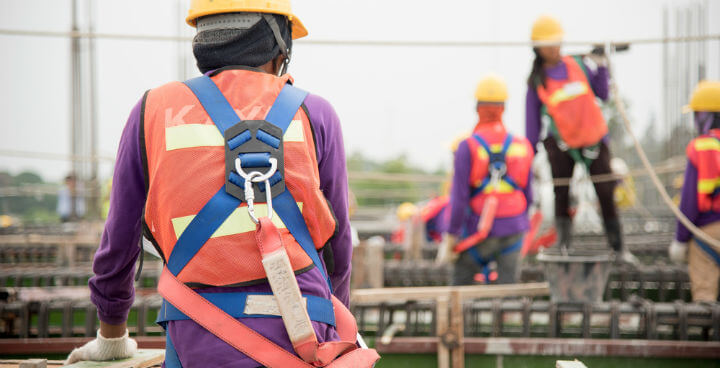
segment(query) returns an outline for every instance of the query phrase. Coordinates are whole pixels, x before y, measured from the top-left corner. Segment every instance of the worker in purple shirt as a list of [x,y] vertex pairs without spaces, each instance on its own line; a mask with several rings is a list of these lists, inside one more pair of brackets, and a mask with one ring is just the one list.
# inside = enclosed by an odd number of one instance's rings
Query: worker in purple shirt
[[[611,174],[607,126],[596,99],[606,100],[608,96],[609,75],[606,56],[594,52],[585,57],[561,56],[560,45],[564,33],[560,24],[554,17],[542,16],[533,24],[531,40],[544,43],[534,48],[535,58],[529,79],[526,100],[526,135],[535,151],[541,139],[548,156],[553,178],[571,178],[577,162],[587,169],[590,175]],[[623,245],[622,230],[614,200],[615,181],[594,182],[609,245],[622,261],[637,264],[637,260]],[[555,218],[559,244],[563,249],[571,248],[572,220],[569,210],[569,186],[554,186],[555,202]]]
[[[720,239],[720,159],[720,81],[700,83],[692,95],[688,109],[694,112],[694,119],[699,136],[691,141],[687,147],[688,160],[683,183],[680,206],[682,213],[695,225],[714,239]],[[694,237],[695,236],[678,220],[676,235],[669,249],[670,258],[677,263],[683,263],[687,260],[693,301],[714,302],[718,300],[718,288],[720,277],[720,248]]]
[[[81,360],[108,360],[131,356],[136,351],[137,343],[129,338],[126,323],[135,293],[133,279],[136,261],[142,250],[138,245],[142,236],[151,234],[156,230],[147,228],[148,172],[146,150],[147,129],[143,129],[148,93],[132,109],[121,137],[115,165],[109,212],[100,246],[95,255],[93,265],[94,276],[90,280],[91,300],[97,307],[100,326],[96,339],[73,351],[68,358],[69,363]],[[200,72],[215,77],[245,75],[254,80],[268,80],[263,74],[282,75],[288,62],[293,38],[301,37],[308,32],[289,11],[289,2],[277,2],[266,6],[286,6],[283,11],[267,11],[272,19],[262,13],[234,13],[230,10],[213,11],[213,7],[228,5],[196,1],[212,8],[198,20],[198,32],[193,41],[193,50]],[[320,190],[336,219],[335,232],[319,253],[332,285],[331,293],[348,306],[352,250],[348,208],[348,192],[345,156],[340,122],[330,103],[321,97],[309,93],[302,106],[311,127],[312,137],[306,136],[314,145]],[[168,334],[183,367],[257,367],[261,365],[190,319],[167,321]],[[294,352],[281,318],[237,318],[244,324],[287,351]],[[301,293],[326,298],[330,296],[322,271],[315,267],[295,272]],[[246,293],[273,293],[267,281],[239,287],[201,287],[193,290],[199,293],[239,292]],[[333,325],[312,320],[318,342],[335,341],[340,338]],[[282,50],[281,41],[287,45],[288,50]],[[243,88],[242,79],[234,85]]]
[[[497,262],[498,283],[513,283],[517,281],[522,240],[529,227],[528,208],[532,201],[531,174],[532,150],[525,137],[514,137],[506,131],[502,117],[507,97],[507,89],[503,79],[494,75],[488,75],[479,82],[476,93],[478,119],[471,136],[460,142],[454,156],[454,166],[449,205],[449,224],[437,257],[439,261],[454,261],[452,285],[469,285],[474,283],[476,274],[483,273],[485,282],[489,280],[491,262]],[[480,232],[478,225],[485,206],[491,196],[497,199],[497,210],[486,238],[475,239],[474,235]],[[464,250],[455,247],[466,248],[462,244],[470,245]]]

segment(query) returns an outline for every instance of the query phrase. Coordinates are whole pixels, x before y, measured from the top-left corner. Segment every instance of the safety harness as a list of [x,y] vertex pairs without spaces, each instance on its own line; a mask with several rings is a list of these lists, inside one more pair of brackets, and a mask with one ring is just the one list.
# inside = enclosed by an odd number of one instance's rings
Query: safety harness
[[[589,171],[592,162],[599,157],[600,149],[600,144],[599,142],[591,146],[579,148],[573,148],[569,147],[562,137],[553,118],[547,111],[547,107],[543,104],[540,111],[541,115],[549,119],[548,129],[553,135],[560,150],[568,152],[575,162],[580,163]],[[588,82],[590,81],[590,76],[582,60],[581,56],[575,55],[573,57],[582,70]]]
[[[198,213],[180,236],[169,257],[160,277],[158,289],[164,300],[157,320],[165,329],[168,321],[191,319],[227,343],[266,367],[370,367],[379,357],[373,349],[357,349],[357,328],[354,318],[342,302],[333,296],[330,300],[310,295],[301,295],[280,235],[271,218],[276,213],[322,275],[332,295],[332,287],[300,210],[290,191],[284,185],[283,136],[308,93],[288,84],[284,86],[264,120],[242,121],[210,77],[202,76],[184,82],[197,98],[225,139],[226,182]],[[257,225],[255,236],[279,313],[274,315],[258,314],[242,309],[250,299],[261,299],[269,297],[270,293],[198,293],[177,279],[178,275],[228,217],[242,202],[246,202],[249,216]],[[246,317],[278,318],[277,314],[281,316],[298,357],[272,342],[234,318]],[[310,320],[335,325],[341,341],[318,343]],[[171,368],[182,367],[168,333],[166,341],[166,367]],[[267,217],[256,217],[254,210],[254,199],[264,195],[268,209]]]
[[[474,248],[475,245],[487,238],[494,222],[495,210],[498,204],[497,199],[494,194],[498,189],[502,180],[516,190],[521,189],[513,179],[508,175],[506,155],[513,141],[513,135],[507,134],[500,151],[495,153],[486,141],[478,134],[473,134],[472,138],[476,140],[483,148],[487,153],[489,158],[488,167],[488,174],[479,185],[472,190],[471,195],[471,199],[481,195],[488,195],[481,216],[478,226],[478,231],[465,238],[454,247],[454,252],[459,253],[469,249],[471,255],[485,271],[488,261],[482,260],[477,252]],[[523,245],[521,241],[518,246],[513,246],[505,249],[502,254],[508,253],[517,250]],[[485,192],[489,185],[493,190],[489,193]]]
[[720,253],[719,253],[710,245],[695,237],[694,239],[700,248],[715,262],[718,267],[720,267]]

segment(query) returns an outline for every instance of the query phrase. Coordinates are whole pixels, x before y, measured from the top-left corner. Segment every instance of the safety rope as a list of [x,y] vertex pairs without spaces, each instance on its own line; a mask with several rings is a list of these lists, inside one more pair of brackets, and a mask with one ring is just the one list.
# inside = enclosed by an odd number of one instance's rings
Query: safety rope
[[[696,237],[705,242],[710,244],[714,247],[720,249],[720,241],[712,237],[693,224],[680,210],[673,202],[652,166],[645,152],[635,134],[633,133],[629,119],[625,110],[625,106],[620,96],[618,87],[614,78],[611,75],[610,86],[616,107],[622,119],[624,127],[631,138],[635,149],[642,163],[664,202],[673,213],[678,220]],[[611,46],[608,58],[608,64],[610,61],[610,57],[615,51]]]
[[[532,46],[537,47],[555,43],[553,42],[513,41],[509,40],[493,41],[472,40],[464,41],[443,40],[437,41],[407,40],[348,40],[316,39],[302,39],[297,41],[301,44],[335,46],[343,45],[366,46],[384,46],[389,47],[404,46],[427,47],[495,47],[499,46],[514,47],[525,47]],[[13,29],[0,29],[0,35],[20,36],[79,38],[130,40],[169,41],[177,42],[182,41],[190,42],[193,36],[171,35],[155,35],[83,32],[75,31],[44,31]],[[581,46],[588,45],[617,45],[689,42],[711,40],[720,40],[720,34],[708,34],[710,35],[629,39],[623,40],[579,40],[563,41],[563,45]]]

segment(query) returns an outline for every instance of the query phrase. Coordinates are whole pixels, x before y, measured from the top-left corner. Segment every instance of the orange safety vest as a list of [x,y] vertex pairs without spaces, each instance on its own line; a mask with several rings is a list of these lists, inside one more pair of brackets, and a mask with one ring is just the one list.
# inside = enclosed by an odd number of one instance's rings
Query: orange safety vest
[[608,128],[583,68],[572,56],[566,56],[562,59],[567,69],[568,78],[564,80],[558,80],[550,78],[545,78],[545,87],[541,83],[536,87],[539,98],[547,110],[547,112],[554,122],[561,139],[571,148],[581,148],[596,145],[608,132]]
[[[182,82],[172,82],[148,92],[143,107],[143,127],[148,183],[148,192],[144,218],[146,228],[166,261],[180,236],[194,217],[225,182],[224,138],[194,95]],[[246,204],[234,211],[177,276],[179,280],[190,286],[240,286],[266,281],[266,276],[261,262],[262,258],[255,239],[256,226],[247,215]],[[298,203],[316,249],[321,249],[335,232],[336,224],[333,213],[320,189],[319,174],[313,132],[306,112],[300,107],[284,136],[284,175],[287,188]],[[233,107],[241,119],[262,121],[290,76],[280,77],[244,69],[227,69],[210,77]],[[279,230],[295,274],[312,269],[313,263],[276,214],[272,220]],[[266,204],[255,204],[259,216],[264,216],[267,208]]]
[[709,211],[720,212],[720,196],[716,194],[720,186],[720,130],[714,129],[707,134],[702,135],[692,140],[687,147],[686,152],[690,161],[697,169],[698,174],[697,183],[697,204],[700,212],[707,212]]
[[[534,154],[531,145],[526,138],[513,136],[512,141],[505,153],[505,159],[507,170],[506,176],[501,180],[497,191],[490,185],[486,185],[475,195],[471,199],[470,206],[477,215],[481,214],[486,200],[491,195],[497,197],[499,203],[495,218],[504,218],[517,216],[525,212],[527,208],[527,200],[522,190],[527,187],[529,175]],[[472,163],[469,184],[472,189],[480,188],[489,176],[490,153],[472,136],[466,139],[470,151]],[[507,133],[501,122],[482,124],[474,133],[480,136],[489,146],[492,153],[500,153],[503,148],[503,144],[507,137]]]

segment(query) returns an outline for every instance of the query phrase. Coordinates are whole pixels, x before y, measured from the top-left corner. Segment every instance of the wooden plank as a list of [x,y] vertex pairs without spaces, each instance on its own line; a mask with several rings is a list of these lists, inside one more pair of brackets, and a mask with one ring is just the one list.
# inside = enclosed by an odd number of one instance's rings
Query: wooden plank
[[534,283],[493,285],[453,286],[423,287],[399,287],[389,288],[359,289],[351,292],[351,303],[403,302],[410,300],[433,300],[442,295],[447,296],[453,291],[458,291],[461,300],[481,298],[488,298],[514,296],[540,296],[549,295],[549,287],[547,282]]
[[[533,338],[476,338],[466,337],[464,341],[465,353],[470,354],[510,355],[555,356],[599,356],[653,358],[679,358],[720,359],[720,342],[714,341],[689,341],[589,339]],[[375,346],[380,353],[434,353],[439,351],[439,337],[395,337],[389,345],[380,343]]]
[[[441,336],[448,332],[449,328],[448,320],[449,308],[448,310],[449,299],[445,296],[441,296],[436,301],[436,327],[437,335]],[[450,368],[450,353],[448,348],[444,344],[436,342],[433,351],[437,350],[438,368]]]
[[556,361],[556,368],[586,368],[588,367],[581,362],[577,360],[571,361],[563,361],[560,360]]
[[452,350],[452,364],[453,368],[465,368],[464,353],[464,345],[463,312],[462,301],[460,293],[458,290],[453,290],[450,294],[450,330],[456,337],[458,344],[459,345]]
[[63,366],[66,368],[146,368],[155,366],[161,364],[164,360],[165,351],[160,349],[140,349],[136,355],[131,358],[119,360],[101,362],[87,361],[78,362],[74,364]]
[[[13,354],[17,355],[24,354],[31,354],[35,355],[42,354],[65,354],[70,352],[73,348],[81,346],[94,338],[89,337],[67,337],[63,338],[30,338],[8,339],[0,339],[0,356],[3,354]],[[132,338],[138,342],[138,347],[144,349],[164,349],[165,345],[165,337],[159,336],[140,336]]]

